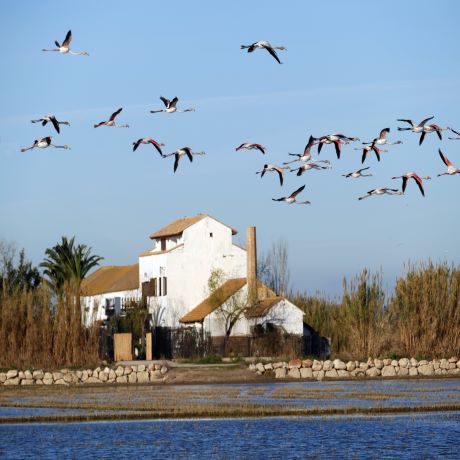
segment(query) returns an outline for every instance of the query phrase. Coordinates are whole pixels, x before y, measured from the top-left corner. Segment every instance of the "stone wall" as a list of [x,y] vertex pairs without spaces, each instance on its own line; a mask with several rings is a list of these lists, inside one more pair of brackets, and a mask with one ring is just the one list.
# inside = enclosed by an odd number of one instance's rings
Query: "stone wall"
[[166,375],[168,371],[168,367],[161,364],[151,364],[147,366],[141,364],[139,365],[110,367],[92,369],[76,370],[62,369],[58,371],[30,370],[23,371],[15,369],[8,370],[7,372],[0,372],[0,385],[48,385],[59,384],[63,385],[78,384],[128,383],[137,383],[160,382],[166,380]]
[[322,380],[326,378],[341,378],[390,377],[406,377],[429,376],[456,375],[460,377],[460,360],[455,356],[448,359],[419,360],[404,358],[398,360],[386,359],[375,359],[369,358],[366,362],[352,361],[344,362],[339,359],[322,361],[306,359],[306,360],[295,359],[288,362],[275,362],[250,364],[248,368],[260,375],[273,376],[277,378],[311,379]]

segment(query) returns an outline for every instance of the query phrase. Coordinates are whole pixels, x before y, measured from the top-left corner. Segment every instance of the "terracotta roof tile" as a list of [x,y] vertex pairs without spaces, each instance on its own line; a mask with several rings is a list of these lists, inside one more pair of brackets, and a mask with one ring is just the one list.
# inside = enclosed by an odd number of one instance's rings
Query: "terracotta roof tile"
[[158,250],[160,251],[154,251],[154,249],[150,249],[145,251],[140,254],[139,253],[139,257],[143,257],[155,255],[164,254],[173,251],[178,248],[183,246],[183,243],[180,244],[175,246],[167,250],[162,250],[164,251]]
[[265,299],[261,300],[253,307],[246,312],[245,316],[248,318],[260,317],[265,315],[273,306],[285,298],[281,297],[270,297]]
[[138,289],[139,287],[139,264],[132,264],[134,265],[122,266],[106,266],[98,269],[85,279],[82,284],[82,294],[88,296],[111,292],[115,292]]
[[[150,235],[150,239],[156,239],[164,237],[171,236],[180,235],[184,230],[203,219],[209,217],[227,226],[213,217],[206,214],[197,214],[199,215],[188,217],[180,218]],[[233,235],[237,234],[237,230],[230,227]]]

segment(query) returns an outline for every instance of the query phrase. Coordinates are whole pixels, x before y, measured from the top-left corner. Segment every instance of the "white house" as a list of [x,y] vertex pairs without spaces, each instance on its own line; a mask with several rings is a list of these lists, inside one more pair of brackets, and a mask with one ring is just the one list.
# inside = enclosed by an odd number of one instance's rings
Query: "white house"
[[[277,295],[256,279],[256,253],[255,230],[252,226],[248,230],[248,251],[234,243],[231,238],[238,232],[231,227],[206,214],[201,214],[191,217],[181,218],[151,234],[149,238],[154,241],[153,247],[140,254],[138,264],[116,267],[100,267],[83,282],[85,322],[106,319],[109,311],[117,313],[122,310],[127,301],[138,300],[143,296],[147,301],[155,325],[174,328],[195,326],[214,337],[225,335],[224,312],[236,305],[247,304],[249,298],[251,308],[245,308],[244,314],[240,315],[231,330],[231,336],[249,336],[254,326],[270,323],[283,329],[288,333],[301,336],[304,331],[302,310],[283,297]],[[225,281],[214,295],[209,292],[208,279],[216,269],[225,275]]]

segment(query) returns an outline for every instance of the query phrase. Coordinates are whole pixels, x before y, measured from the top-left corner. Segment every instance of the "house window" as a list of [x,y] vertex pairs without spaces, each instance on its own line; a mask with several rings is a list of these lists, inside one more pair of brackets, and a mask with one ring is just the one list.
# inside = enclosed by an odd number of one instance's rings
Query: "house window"
[[161,297],[162,295],[162,287],[161,278],[162,277],[158,278],[158,296]]
[[213,233],[211,232],[210,231],[209,235],[212,239],[213,236]]
[[161,251],[165,251],[166,249],[166,240],[167,239],[163,238],[161,240]]
[[165,277],[162,278],[163,284],[163,295],[166,296],[167,294],[167,278]]

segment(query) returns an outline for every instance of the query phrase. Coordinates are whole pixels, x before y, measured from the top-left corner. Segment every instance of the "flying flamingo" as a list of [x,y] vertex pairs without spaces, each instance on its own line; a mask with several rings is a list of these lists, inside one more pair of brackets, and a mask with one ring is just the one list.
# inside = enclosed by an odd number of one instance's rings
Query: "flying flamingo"
[[385,194],[394,195],[402,195],[402,191],[401,193],[398,189],[384,188],[379,188],[368,191],[367,194],[358,198],[360,200],[362,200],[369,197],[373,195],[381,195]]
[[247,49],[249,54],[250,53],[257,49],[263,49],[267,50],[276,61],[280,64],[282,64],[275,50],[283,50],[283,51],[287,50],[287,48],[283,46],[273,46],[267,41],[259,41],[249,45],[241,45],[241,49]]
[[66,54],[68,53],[74,55],[82,55],[89,56],[88,52],[85,51],[81,52],[74,52],[70,50],[69,46],[72,39],[72,35],[71,30],[69,30],[66,35],[65,40],[60,45],[58,41],[55,41],[55,46],[56,44],[57,48],[51,49],[42,49],[42,51],[45,51],[58,52],[62,54]]
[[458,136],[459,136],[459,137],[450,137],[447,139],[454,140],[460,140],[460,133],[460,132],[458,132],[454,130],[451,128],[449,128],[450,130]]
[[369,177],[373,175],[371,174],[364,174],[361,172],[367,170],[371,167],[365,167],[367,168],[363,168],[356,171],[345,174],[342,175],[342,176],[347,178],[352,177],[352,178],[365,177]]
[[333,168],[330,166],[321,166],[314,162],[309,162],[311,163],[305,163],[298,168],[291,170],[291,172],[293,172],[297,171],[297,176],[299,176],[303,175],[306,171],[314,169],[318,170],[331,169]]
[[434,118],[434,116],[429,117],[423,120],[418,124],[416,124],[413,120],[407,119],[399,119],[396,121],[401,121],[409,124],[411,126],[409,127],[403,127],[405,128],[398,127],[398,131],[411,131],[415,133],[421,133],[424,131],[424,127],[426,123],[430,120]]
[[162,157],[164,157],[163,152],[162,154],[161,146],[165,146],[164,145],[163,143],[159,143],[153,139],[149,137],[139,139],[135,142],[133,142],[133,151],[136,151],[140,144],[152,144],[157,151],[159,152]]
[[439,148],[439,154],[442,160],[447,167],[447,172],[440,174],[438,174],[438,177],[446,175],[453,175],[459,173],[460,173],[460,169],[454,166],[449,160],[441,151]]
[[296,154],[288,153],[288,155],[297,157],[297,158],[291,161],[282,163],[285,165],[301,161],[301,162],[305,162],[313,160],[317,162],[318,163],[323,163],[330,164],[330,160],[314,160],[311,154],[311,147],[317,143],[317,139],[312,136],[310,136],[309,140],[306,146],[305,146],[303,154]]
[[324,144],[334,144],[336,153],[338,159],[340,159],[341,149],[341,145],[347,144],[351,142],[359,141],[359,138],[352,137],[348,137],[342,134],[331,134],[329,135],[321,136],[320,138],[316,139],[318,143],[318,154],[320,153]]
[[283,183],[284,175],[284,170],[287,169],[291,169],[288,167],[282,167],[272,164],[265,164],[262,171],[256,172],[256,174],[260,174],[262,178],[266,172],[276,172],[279,176],[280,184],[282,187]]
[[304,190],[305,186],[306,185],[303,185],[292,193],[292,194],[286,197],[282,197],[277,199],[271,199],[274,201],[284,202],[288,204],[291,204],[295,202],[297,204],[312,204],[308,201],[298,202],[296,200],[296,196]]
[[37,148],[43,148],[52,147],[57,148],[70,149],[69,145],[65,145],[59,146],[61,145],[55,145],[51,143],[52,137],[53,136],[49,136],[38,140],[35,140],[32,146],[25,148],[21,149],[21,152],[25,152],[32,149]]
[[367,145],[363,148],[356,148],[353,150],[362,150],[362,165],[367,158],[367,154],[372,150],[375,154],[377,158],[378,161],[380,161],[380,153],[384,152],[388,152],[388,150],[380,149],[374,145],[372,143],[371,145]]
[[421,178],[414,172],[409,172],[401,176],[392,177],[392,179],[401,179],[403,180],[402,187],[402,191],[404,195],[408,180],[411,178],[413,178],[417,184],[419,188],[422,195],[423,196],[425,196],[423,185],[423,179],[428,180],[432,179],[430,178],[432,177],[426,176]]
[[243,143],[235,149],[237,151],[241,149],[245,149],[250,150],[256,149],[260,151],[264,154],[265,154],[265,149],[267,148],[261,145],[262,144],[252,143]]
[[126,125],[118,125],[115,123],[115,119],[122,110],[122,108],[120,108],[110,116],[109,120],[100,122],[99,123],[94,125],[94,128],[97,128],[101,126],[114,126],[118,128],[129,128],[129,125],[125,124]]
[[176,106],[178,99],[179,98],[175,97],[171,100],[168,99],[162,96],[160,96],[160,98],[164,104],[165,105],[165,109],[153,110],[150,111],[150,113],[158,113],[162,112],[171,113],[177,112],[179,113],[192,112],[196,110],[194,108],[190,108],[182,110],[177,109]]
[[373,141],[369,142],[364,142],[361,144],[366,145],[391,145],[402,144],[402,141],[399,140],[394,142],[389,142],[387,139],[387,135],[390,131],[390,128],[385,128],[381,130],[378,138],[373,139]]
[[422,144],[427,133],[436,132],[437,135],[440,140],[442,140],[442,131],[451,129],[449,127],[443,128],[436,124],[425,124],[422,133],[420,137],[419,144],[420,145]]
[[205,152],[193,152],[191,148],[189,147],[184,147],[182,148],[176,150],[176,151],[166,155],[163,155],[163,157],[168,157],[174,155],[175,157],[174,169],[174,173],[175,173],[178,167],[180,161],[182,157],[186,155],[189,159],[191,163],[193,160],[193,155],[205,155]]
[[60,129],[59,124],[71,126],[69,125],[71,124],[67,121],[58,121],[54,115],[47,115],[39,119],[33,120],[30,121],[33,123],[42,123],[42,126],[45,126],[48,122],[52,123],[57,133],[60,133]]

